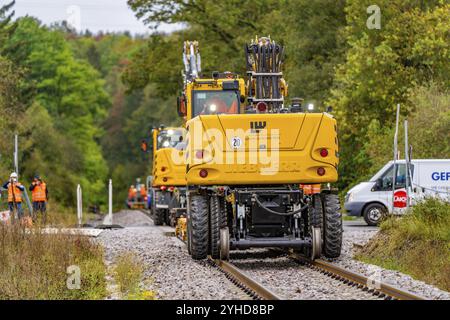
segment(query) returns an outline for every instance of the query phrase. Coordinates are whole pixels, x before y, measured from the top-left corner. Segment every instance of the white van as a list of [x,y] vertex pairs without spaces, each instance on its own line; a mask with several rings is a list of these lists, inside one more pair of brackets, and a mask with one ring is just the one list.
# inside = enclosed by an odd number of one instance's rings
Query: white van
[[[346,195],[344,207],[348,215],[353,216],[363,216],[368,225],[377,225],[383,215],[387,213],[402,213],[404,210],[396,208],[403,206],[398,204],[404,202],[406,206],[405,172],[406,174],[406,169],[405,160],[398,160],[396,163],[396,181],[394,201],[397,203],[393,209],[392,199],[393,191],[392,193],[393,169],[394,171],[393,161],[389,162],[367,182],[363,182],[350,189]],[[411,168],[412,180],[410,177],[410,204],[413,205],[417,201],[426,196],[437,196],[450,201],[450,159],[434,160],[436,159],[429,159],[425,160],[411,160]]]

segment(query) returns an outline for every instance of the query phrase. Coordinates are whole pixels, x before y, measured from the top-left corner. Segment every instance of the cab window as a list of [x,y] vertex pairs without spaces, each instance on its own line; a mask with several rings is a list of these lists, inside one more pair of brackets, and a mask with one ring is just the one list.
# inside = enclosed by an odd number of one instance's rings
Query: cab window
[[181,130],[167,129],[169,130],[163,130],[158,134],[157,141],[157,149],[166,148],[173,148],[177,147],[178,144],[182,143],[184,139],[183,135],[183,131]]
[[[377,182],[378,186],[378,190],[382,190],[384,191],[388,190],[392,190],[393,174],[394,166],[392,165],[382,176]],[[401,189],[406,187],[406,164],[396,164],[396,174],[395,189]],[[414,167],[411,163],[411,176],[414,172]],[[409,185],[411,185],[411,179],[407,179],[409,180]]]
[[200,115],[223,114],[235,114],[239,113],[239,108],[240,104],[239,93],[233,90],[226,90],[224,91],[193,91],[193,117]]

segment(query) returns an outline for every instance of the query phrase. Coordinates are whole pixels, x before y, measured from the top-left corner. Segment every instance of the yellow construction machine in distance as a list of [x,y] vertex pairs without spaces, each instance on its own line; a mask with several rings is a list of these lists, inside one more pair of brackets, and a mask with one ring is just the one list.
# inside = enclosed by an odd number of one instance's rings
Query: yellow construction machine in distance
[[160,225],[165,224],[175,226],[178,218],[185,213],[186,195],[185,164],[184,157],[185,139],[186,133],[184,128],[161,126],[152,130],[153,152],[153,163],[151,191],[151,212],[155,225]]

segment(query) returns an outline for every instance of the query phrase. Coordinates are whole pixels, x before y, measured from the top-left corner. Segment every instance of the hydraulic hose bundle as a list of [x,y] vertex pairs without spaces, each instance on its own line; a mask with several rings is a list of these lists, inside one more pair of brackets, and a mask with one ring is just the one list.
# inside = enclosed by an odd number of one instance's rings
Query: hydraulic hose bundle
[[277,112],[283,107],[284,97],[287,93],[287,86],[283,77],[282,68],[284,57],[284,47],[267,37],[263,37],[252,41],[252,43],[246,45],[247,74],[250,77],[248,85],[248,98],[258,112]]

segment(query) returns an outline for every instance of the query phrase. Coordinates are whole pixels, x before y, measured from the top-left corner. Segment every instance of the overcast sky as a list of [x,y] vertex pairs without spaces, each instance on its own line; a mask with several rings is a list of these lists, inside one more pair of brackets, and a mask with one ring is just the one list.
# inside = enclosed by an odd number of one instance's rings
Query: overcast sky
[[[79,31],[89,30],[95,32],[102,30],[112,32],[129,30],[132,34],[149,32],[148,28],[134,16],[134,12],[129,8],[125,0],[17,0],[14,9],[16,13],[15,17],[19,17],[27,15],[33,16],[39,18],[43,23],[48,24],[65,20],[74,26]],[[163,25],[158,30],[169,32],[180,27],[170,25]],[[6,0],[0,0],[1,3],[10,2]]]

